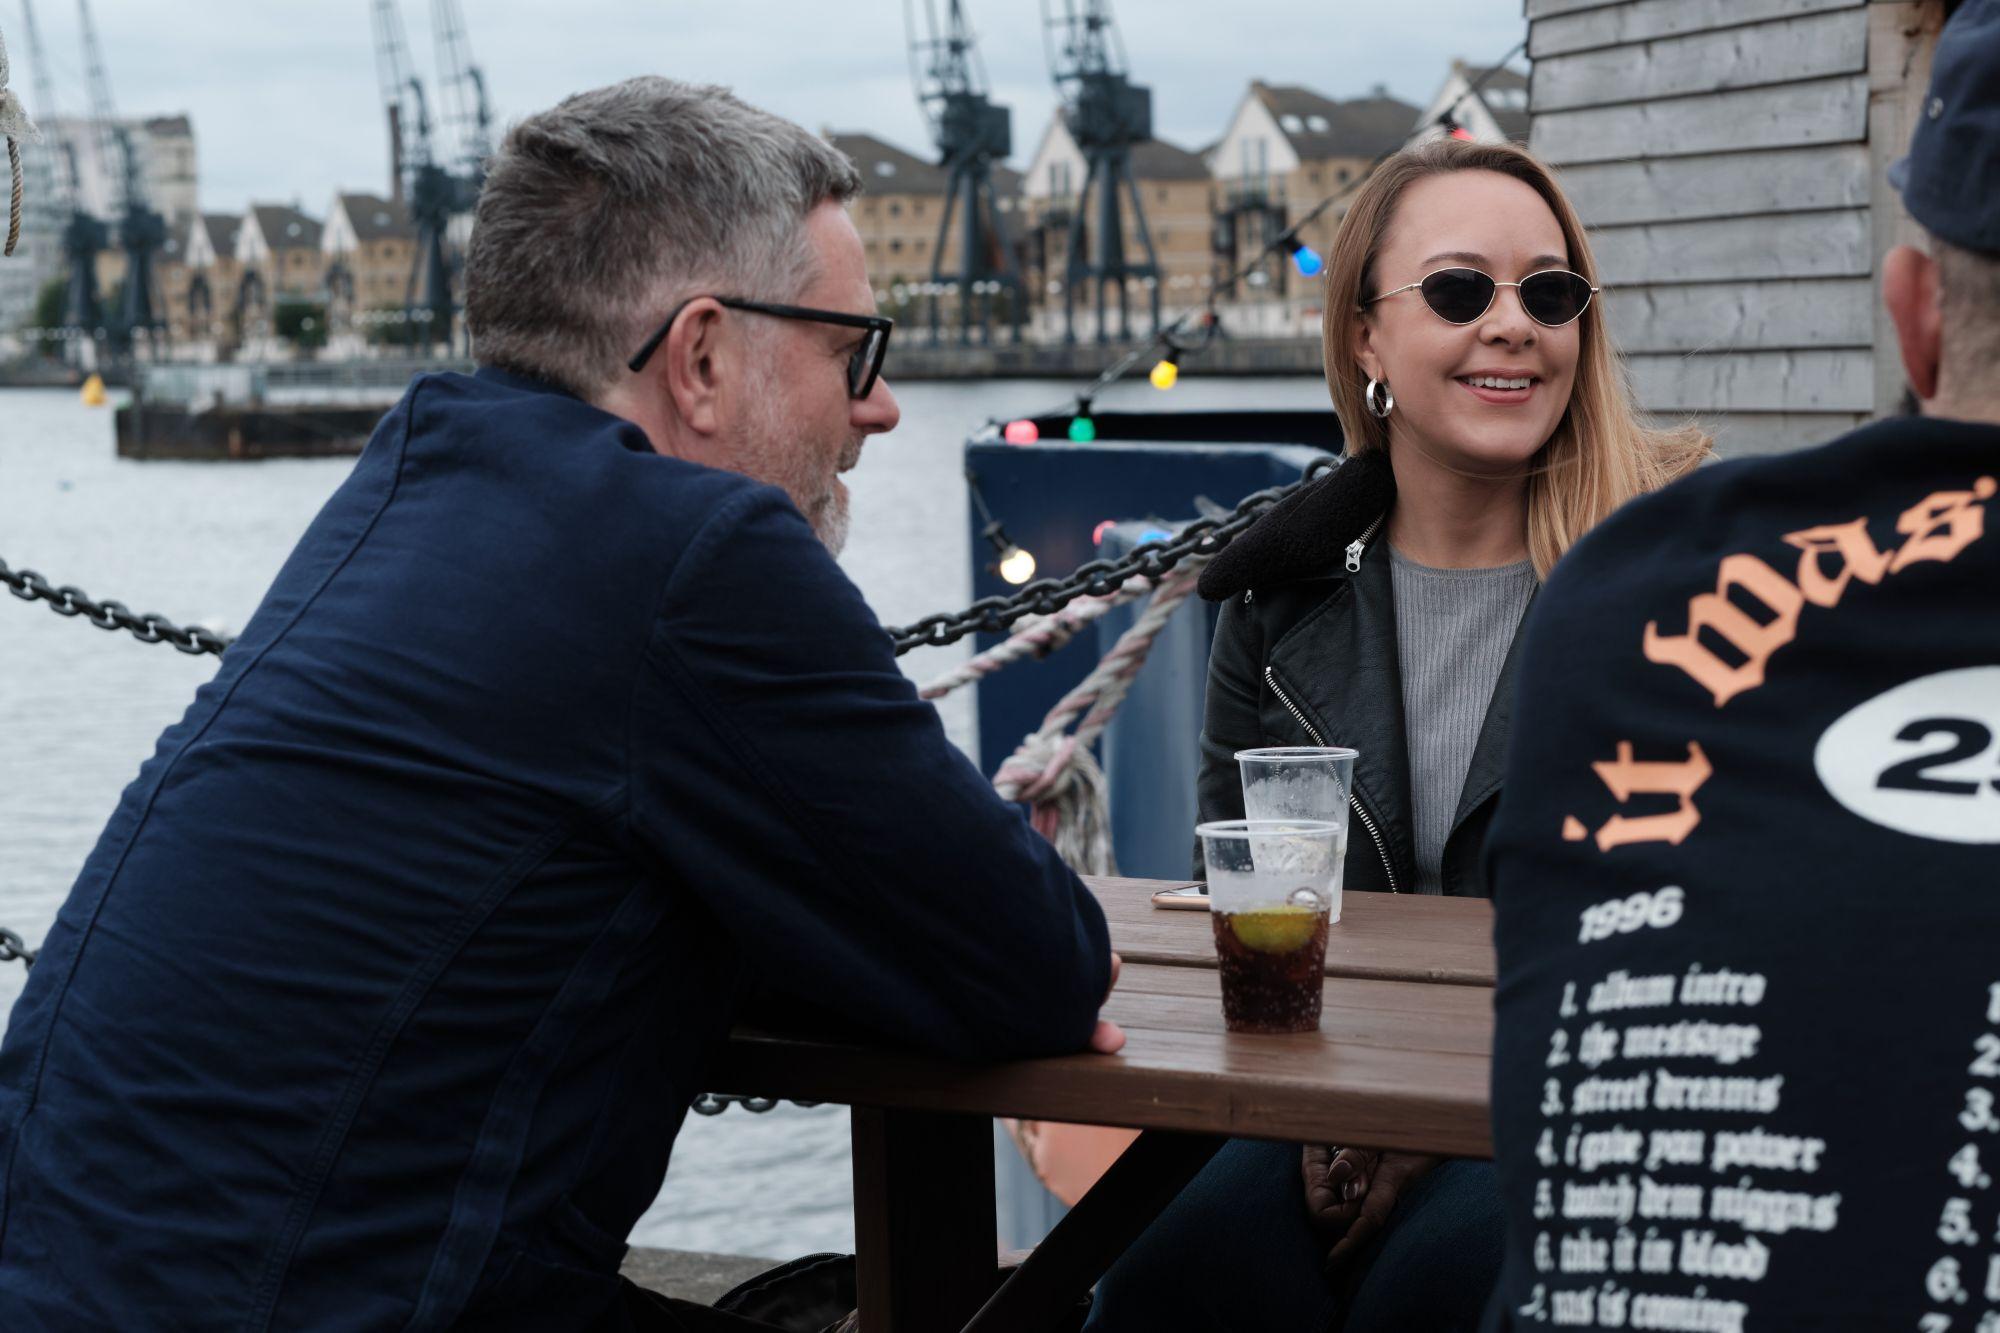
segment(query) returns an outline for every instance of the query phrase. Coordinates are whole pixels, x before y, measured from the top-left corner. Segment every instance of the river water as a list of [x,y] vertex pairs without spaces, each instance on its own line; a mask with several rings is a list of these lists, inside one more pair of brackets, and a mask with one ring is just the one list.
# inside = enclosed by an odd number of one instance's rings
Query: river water
[[[132,462],[115,457],[109,411],[84,408],[70,391],[0,390],[0,559],[141,610],[235,631],[246,622],[292,545],[352,464],[345,459],[217,463]],[[0,597],[0,922],[37,946],[124,786],[216,664],[58,617],[43,607]],[[871,441],[850,480],[853,528],[842,563],[886,625],[964,604],[970,581],[960,443],[979,421],[1059,404],[1073,387],[1061,382],[910,383],[898,389],[904,420],[897,433]],[[777,1257],[853,1246],[846,1110],[784,1107],[760,1117],[735,1109],[713,1119],[689,1116],[662,1195],[631,1236],[634,1244]],[[1113,389],[1099,407],[1324,407],[1324,388],[1307,379],[1212,380],[1190,377],[1166,400],[1141,383]],[[912,677],[926,680],[964,657],[960,646],[914,651],[901,660]],[[970,698],[962,694],[944,699],[941,711],[952,740],[966,745],[973,733]],[[12,1007],[25,975],[17,964],[0,965],[0,1016]]]

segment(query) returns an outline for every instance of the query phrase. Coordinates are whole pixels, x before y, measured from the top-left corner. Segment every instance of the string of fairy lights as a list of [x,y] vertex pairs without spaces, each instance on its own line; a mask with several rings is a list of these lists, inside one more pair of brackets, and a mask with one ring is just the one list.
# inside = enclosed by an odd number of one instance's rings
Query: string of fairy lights
[[[1148,357],[1156,358],[1147,378],[1157,391],[1171,391],[1179,381],[1182,361],[1207,349],[1221,330],[1219,303],[1222,295],[1257,272],[1274,256],[1283,253],[1302,278],[1314,278],[1324,270],[1325,258],[1299,235],[1332,208],[1360,190],[1382,163],[1401,149],[1400,145],[1378,154],[1355,178],[1321,199],[1272,238],[1251,259],[1228,274],[1213,278],[1201,302],[1157,330],[1150,338],[1116,359],[1065,403],[1044,412],[995,424],[1008,444],[1033,444],[1041,438],[1038,420],[1067,416],[1067,438],[1074,443],[1090,443],[1098,437],[1092,410],[1098,395]],[[1439,127],[1452,137],[1468,139],[1473,136],[1457,122],[1456,113],[1466,100],[1476,97],[1490,78],[1526,49],[1525,37],[1469,84],[1465,91],[1442,108],[1426,128]]]

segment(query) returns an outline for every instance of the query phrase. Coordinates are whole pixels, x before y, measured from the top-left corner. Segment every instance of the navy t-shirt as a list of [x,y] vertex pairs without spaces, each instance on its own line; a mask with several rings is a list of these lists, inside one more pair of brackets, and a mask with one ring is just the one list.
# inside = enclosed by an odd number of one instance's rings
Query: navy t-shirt
[[1493,1094],[1496,1153],[1508,1222],[1508,1255],[1490,1326],[1702,1330],[1893,1329],[1924,1333],[2000,1333],[2000,498],[2000,427],[1911,418],[1877,423],[1809,454],[1719,464],[1620,511],[1557,568],[1530,619],[1506,790],[1489,843],[1499,964]]

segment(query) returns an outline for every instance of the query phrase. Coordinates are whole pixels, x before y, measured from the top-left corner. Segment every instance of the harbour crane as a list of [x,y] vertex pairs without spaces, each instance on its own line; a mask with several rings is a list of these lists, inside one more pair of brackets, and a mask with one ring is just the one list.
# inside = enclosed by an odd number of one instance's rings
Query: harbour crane
[[[976,307],[981,342],[991,342],[995,301],[1004,294],[1013,342],[1019,341],[1026,302],[1024,288],[993,185],[993,167],[1011,153],[1011,112],[991,100],[988,81],[960,0],[947,0],[942,26],[935,0],[904,0],[914,85],[947,176],[944,206],[933,251],[929,319],[932,342],[939,341],[939,293],[949,285],[958,295],[960,345],[971,345]],[[959,221],[961,242],[955,266],[948,273],[944,256],[955,217]]]
[[[1065,341],[1075,343],[1075,298],[1085,281],[1095,283],[1097,342],[1107,342],[1106,290],[1113,285],[1118,293],[1120,340],[1131,339],[1128,284],[1137,280],[1149,288],[1153,331],[1160,326],[1159,269],[1140,194],[1130,171],[1131,149],[1153,137],[1151,89],[1132,82],[1109,0],[1042,0],[1045,42],[1051,74],[1061,98],[1064,124],[1086,162],[1086,177],[1070,222],[1064,283]],[[1128,258],[1120,190],[1129,201],[1129,216],[1143,259]],[[1085,228],[1095,205],[1095,226]]]
[[412,346],[451,342],[454,310],[450,267],[445,248],[447,230],[462,191],[446,168],[435,160],[429,103],[422,84],[411,69],[398,0],[373,0],[371,11],[378,73],[390,134],[392,197],[404,204],[416,234],[415,258],[406,286],[403,313]]
[[456,148],[455,168],[460,197],[459,212],[471,211],[484,178],[486,161],[491,152],[491,112],[483,70],[474,62],[463,16],[457,0],[433,0],[432,24],[443,110],[443,133]]
[[64,219],[61,236],[65,294],[60,318],[64,327],[91,335],[99,328],[100,312],[95,273],[96,255],[108,245],[109,232],[104,223],[83,207],[76,145],[65,131],[56,111],[50,67],[37,25],[32,0],[21,0],[25,31],[58,209]]
[[116,199],[114,208],[118,245],[125,255],[126,268],[120,309],[109,323],[112,344],[118,351],[130,351],[136,334],[143,332],[151,339],[165,328],[155,293],[157,282],[154,259],[167,240],[166,221],[148,202],[141,161],[130,128],[117,123],[106,68],[88,0],[77,0],[92,116],[99,138],[100,150],[107,172],[115,172]]

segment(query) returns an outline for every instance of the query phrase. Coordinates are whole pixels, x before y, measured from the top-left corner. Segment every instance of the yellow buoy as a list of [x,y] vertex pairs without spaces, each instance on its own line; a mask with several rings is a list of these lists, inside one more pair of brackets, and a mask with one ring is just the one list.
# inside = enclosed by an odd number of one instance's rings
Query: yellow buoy
[[100,375],[93,373],[86,379],[81,389],[81,403],[88,407],[102,407],[106,401],[106,394],[103,381]]

